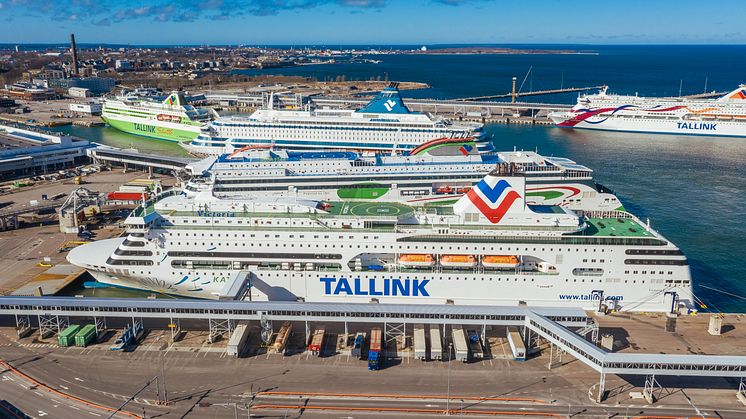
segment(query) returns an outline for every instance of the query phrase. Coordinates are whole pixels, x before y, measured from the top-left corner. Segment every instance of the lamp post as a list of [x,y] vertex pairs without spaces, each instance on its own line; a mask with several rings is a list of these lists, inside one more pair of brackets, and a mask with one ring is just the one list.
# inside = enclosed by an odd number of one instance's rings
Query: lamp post
[[446,415],[450,415],[450,379],[451,359],[451,355],[453,343],[451,342],[448,346],[448,361],[447,384],[447,398],[446,411]]

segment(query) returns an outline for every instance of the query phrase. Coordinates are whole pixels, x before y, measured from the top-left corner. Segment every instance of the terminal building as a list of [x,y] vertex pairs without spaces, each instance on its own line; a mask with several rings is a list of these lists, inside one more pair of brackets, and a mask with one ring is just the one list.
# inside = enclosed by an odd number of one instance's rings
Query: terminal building
[[76,113],[90,115],[101,115],[103,107],[104,106],[100,103],[92,100],[88,102],[82,103],[71,103],[69,106],[69,110]]
[[0,90],[0,94],[9,98],[34,101],[38,101],[54,99],[58,98],[59,95],[53,90],[45,86],[31,83],[21,82],[20,82],[9,85],[5,85],[4,89]]
[[89,141],[79,139],[66,135],[58,135],[54,133],[29,128],[6,125],[0,125],[0,179],[7,180],[30,176],[46,174],[87,162],[89,158],[85,151],[94,146]]

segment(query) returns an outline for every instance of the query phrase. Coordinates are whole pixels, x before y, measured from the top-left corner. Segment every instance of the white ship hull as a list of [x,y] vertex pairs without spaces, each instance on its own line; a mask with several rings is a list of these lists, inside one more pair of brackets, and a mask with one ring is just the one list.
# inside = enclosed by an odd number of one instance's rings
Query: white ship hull
[[556,125],[563,128],[573,128],[660,134],[746,137],[746,86],[742,85],[735,90],[716,100],[681,97],[677,98],[652,98],[607,94],[604,87],[598,94],[581,96],[572,110],[561,112],[553,112],[548,115]]
[[[573,126],[560,126],[564,128],[630,132],[663,134],[684,135],[721,136],[742,137],[746,136],[746,120],[703,120],[699,121],[675,119],[662,119],[622,117],[612,117],[607,119],[603,117],[592,117]],[[559,125],[571,118],[570,114],[550,114],[552,121]]]
[[[490,246],[491,253],[522,252],[528,247],[530,257],[555,262],[558,271],[551,273],[511,269],[459,268],[448,269],[435,267],[416,269],[397,268],[391,271],[377,272],[348,270],[334,271],[305,270],[307,261],[299,262],[298,267],[291,263],[288,269],[174,269],[157,246],[149,243],[142,249],[153,251],[160,262],[152,266],[115,268],[106,272],[93,268],[106,263],[89,254],[83,264],[76,260],[83,246],[70,253],[71,262],[88,268],[98,281],[115,286],[148,290],[160,293],[197,298],[216,298],[238,275],[249,275],[251,288],[246,300],[263,301],[348,302],[369,303],[374,300],[384,303],[480,305],[516,305],[524,303],[530,306],[579,307],[590,310],[598,308],[600,298],[622,311],[668,311],[672,308],[667,293],[675,292],[679,300],[690,308],[694,307],[688,266],[634,266],[621,263],[626,257],[624,246],[565,246],[561,249],[544,244],[543,251],[536,244],[497,248]],[[586,265],[591,256],[606,259],[603,275],[574,274],[573,267]],[[101,250],[99,254],[103,260],[125,240],[121,238],[95,242]],[[239,246],[236,240],[223,240],[214,251],[231,250]],[[471,253],[483,249],[480,245],[460,246],[460,253]],[[423,244],[409,251],[431,251],[432,245]],[[343,254],[343,260],[358,252],[351,250],[336,250]],[[280,241],[290,240],[288,233],[280,233]],[[191,248],[183,247],[169,250],[187,251]],[[212,242],[192,247],[205,248]],[[563,250],[559,257],[556,250]]]
[[[579,307],[589,310],[597,309],[601,298],[615,301],[620,311],[654,311],[661,312],[670,310],[666,297],[666,292],[676,292],[680,300],[692,301],[690,287],[642,286],[629,287],[630,280],[621,280],[615,284],[593,285],[585,283],[559,281],[554,275],[524,275],[507,272],[485,274],[475,273],[470,269],[462,272],[439,273],[435,272],[377,273],[337,272],[331,273],[285,270],[258,273],[251,278],[252,289],[246,300],[259,301],[287,301],[365,303],[376,301],[380,303],[479,305],[503,305],[512,306],[525,303],[530,306]],[[199,281],[193,282],[184,287],[173,287],[169,284],[134,275],[124,276],[92,271],[97,281],[119,287],[142,289],[162,293],[197,298],[214,298],[236,272],[226,272],[208,286]]]

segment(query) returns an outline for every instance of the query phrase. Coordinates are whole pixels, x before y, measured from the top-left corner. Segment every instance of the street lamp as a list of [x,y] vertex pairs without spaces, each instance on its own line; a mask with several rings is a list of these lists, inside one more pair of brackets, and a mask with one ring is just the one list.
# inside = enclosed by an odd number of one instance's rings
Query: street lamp
[[453,343],[451,341],[448,346],[448,361],[447,384],[447,398],[446,411],[446,415],[450,415],[450,379],[451,359],[451,355]]

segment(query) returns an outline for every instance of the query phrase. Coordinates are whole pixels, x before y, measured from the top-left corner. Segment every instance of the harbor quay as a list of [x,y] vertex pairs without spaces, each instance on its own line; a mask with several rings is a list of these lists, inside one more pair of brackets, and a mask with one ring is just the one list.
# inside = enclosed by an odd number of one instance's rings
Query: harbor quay
[[[116,417],[213,417],[299,415],[311,417],[351,414],[364,417],[399,416],[429,417],[435,414],[559,417],[745,417],[738,394],[739,377],[700,371],[697,376],[606,374],[603,400],[598,402],[599,373],[571,354],[579,342],[566,346],[537,337],[524,360],[515,356],[506,324],[518,324],[529,310],[556,321],[560,331],[565,323],[581,340],[592,341],[593,335],[611,348],[611,353],[632,357],[645,354],[648,360],[668,353],[671,359],[691,356],[704,360],[708,354],[730,355],[738,369],[745,317],[741,315],[722,315],[722,335],[710,335],[710,314],[677,318],[673,327],[670,317],[660,313],[616,314],[602,316],[577,310],[506,308],[435,308],[431,311],[405,307],[363,307],[359,309],[322,304],[279,307],[226,302],[224,309],[204,308],[214,315],[200,313],[200,303],[189,305],[196,316],[176,314],[180,303],[156,300],[141,302],[80,298],[62,299],[48,298],[35,316],[28,314],[30,330],[16,328],[16,318],[33,299],[0,298],[0,355],[4,368],[2,386],[8,394],[25,393],[18,405],[63,418],[79,415],[81,410]],[[98,336],[84,346],[63,346],[55,322],[62,320],[65,325],[97,324]],[[482,350],[478,355],[470,349],[464,362],[453,338],[458,330],[476,331]],[[374,330],[383,331],[381,368],[370,371],[368,355]],[[124,330],[132,326],[133,319],[144,326],[137,339],[115,351]],[[88,307],[95,307],[95,317],[58,311],[65,306]],[[443,343],[440,358],[433,353],[432,330],[442,331]],[[426,357],[418,355],[418,329],[427,331]],[[310,350],[311,335],[322,329],[324,337],[319,347]],[[246,338],[237,346],[234,337],[239,324],[246,324]],[[354,342],[359,333],[368,336],[362,355]],[[245,320],[240,313],[256,312],[260,320]],[[391,322],[396,313],[410,313],[410,317]],[[110,307],[122,305],[121,315],[110,314]],[[380,320],[361,317],[379,313]],[[298,319],[294,312],[303,312],[306,320]],[[170,317],[156,317],[165,309]],[[213,302],[209,307],[221,307],[221,302]],[[581,324],[598,326],[592,331]],[[112,413],[119,406],[124,413]]]

